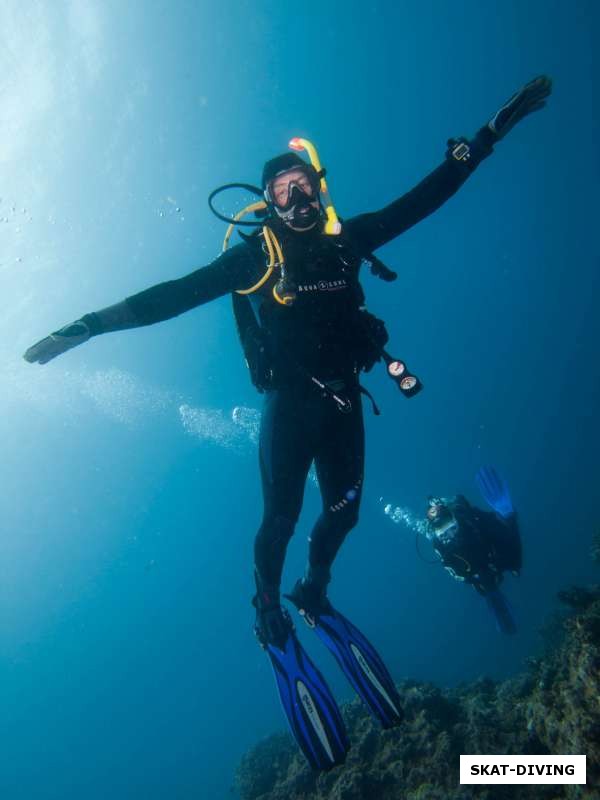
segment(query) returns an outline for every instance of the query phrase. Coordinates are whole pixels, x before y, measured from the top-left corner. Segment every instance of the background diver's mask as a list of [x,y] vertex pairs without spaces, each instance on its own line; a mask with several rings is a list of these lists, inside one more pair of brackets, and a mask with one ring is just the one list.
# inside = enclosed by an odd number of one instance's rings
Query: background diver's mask
[[427,511],[427,518],[430,529],[437,538],[451,538],[457,530],[457,524],[454,515],[446,503],[441,498],[433,497],[429,497],[429,507]]
[[[319,202],[319,178],[314,168],[310,165],[301,166],[295,166],[279,173],[267,184],[264,194],[267,202],[281,220],[294,228],[301,229],[312,228],[318,220],[321,212]],[[285,172],[295,172],[300,174],[285,185]]]

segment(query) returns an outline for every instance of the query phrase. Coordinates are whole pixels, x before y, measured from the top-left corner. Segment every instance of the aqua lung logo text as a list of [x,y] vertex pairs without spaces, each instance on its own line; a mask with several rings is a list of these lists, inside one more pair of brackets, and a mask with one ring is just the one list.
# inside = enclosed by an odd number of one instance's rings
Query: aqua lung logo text
[[347,288],[347,283],[345,279],[339,279],[328,281],[322,280],[312,284],[304,284],[298,286],[298,291],[301,292],[330,291],[335,291],[345,289]]

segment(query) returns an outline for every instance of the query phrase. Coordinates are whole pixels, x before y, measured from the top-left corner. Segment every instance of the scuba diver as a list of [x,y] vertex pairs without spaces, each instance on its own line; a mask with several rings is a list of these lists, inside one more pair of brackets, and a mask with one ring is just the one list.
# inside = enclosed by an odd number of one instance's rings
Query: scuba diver
[[[324,680],[299,643],[289,613],[281,604],[280,586],[286,550],[302,508],[304,488],[311,464],[315,464],[323,506],[310,537],[307,568],[288,598],[334,656],[358,694],[385,729],[401,723],[401,703],[392,678],[371,644],[326,598],[332,564],[347,534],[357,523],[363,485],[364,436],[360,374],[382,359],[401,390],[409,397],[421,388],[417,378],[384,350],[388,337],[383,323],[367,311],[358,273],[363,262],[370,263],[372,272],[387,281],[397,277],[372,254],[436,210],[458,190],[492,149],[523,117],[542,108],[551,92],[551,80],[543,75],[526,84],[470,139],[450,139],[444,161],[416,187],[380,210],[340,222],[331,201],[323,169],[313,144],[304,139],[292,139],[290,148],[308,153],[310,164],[293,151],[276,157],[264,165],[261,187],[233,183],[212,192],[208,203],[215,214],[230,223],[220,257],[186,276],[155,285],[112,306],[85,315],[36,343],[23,355],[27,361],[43,364],[98,335],[158,323],[228,294],[232,295],[236,322],[253,383],[265,395],[258,449],[265,510],[254,546],[256,637],[271,659],[281,700],[293,734],[312,768],[326,770],[344,762],[349,744],[339,709]],[[215,210],[214,197],[232,186],[257,194],[258,200],[232,218]],[[229,248],[229,238],[235,225],[256,227],[241,243]],[[256,221],[241,219],[247,213],[255,213]]]
[[485,599],[494,616],[499,631],[508,635],[516,633],[516,625],[509,605],[500,588],[504,573],[509,571],[516,575],[520,573],[522,562],[521,540],[516,516],[507,484],[493,467],[481,467],[476,476],[476,482],[483,498],[491,508],[491,512],[483,511],[473,506],[461,494],[450,500],[430,496],[425,532],[444,567],[455,579],[471,584]]

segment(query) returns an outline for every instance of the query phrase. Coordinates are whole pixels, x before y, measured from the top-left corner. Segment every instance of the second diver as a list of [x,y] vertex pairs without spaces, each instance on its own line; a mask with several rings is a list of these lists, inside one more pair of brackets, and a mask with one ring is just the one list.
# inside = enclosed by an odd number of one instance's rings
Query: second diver
[[517,518],[506,482],[493,467],[482,467],[477,474],[476,479],[480,492],[493,511],[484,511],[471,505],[464,496],[458,495],[450,500],[434,497],[429,498],[426,532],[436,553],[445,569],[456,579],[471,584],[486,601],[495,618],[498,629],[508,635],[516,633],[516,624],[509,604],[500,588],[505,572],[519,575],[522,565],[522,547]]

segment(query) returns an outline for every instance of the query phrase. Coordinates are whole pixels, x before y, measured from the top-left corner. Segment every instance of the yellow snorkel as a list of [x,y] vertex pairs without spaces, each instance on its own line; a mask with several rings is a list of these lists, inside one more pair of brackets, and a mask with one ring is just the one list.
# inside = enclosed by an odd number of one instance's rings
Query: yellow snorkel
[[324,229],[325,233],[331,235],[337,235],[341,233],[342,227],[337,215],[330,196],[325,177],[325,171],[322,167],[316,148],[309,140],[299,137],[295,137],[290,140],[288,146],[295,151],[306,151],[311,163],[315,170],[319,174],[320,182],[320,191],[326,216],[326,223]]

